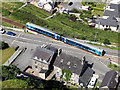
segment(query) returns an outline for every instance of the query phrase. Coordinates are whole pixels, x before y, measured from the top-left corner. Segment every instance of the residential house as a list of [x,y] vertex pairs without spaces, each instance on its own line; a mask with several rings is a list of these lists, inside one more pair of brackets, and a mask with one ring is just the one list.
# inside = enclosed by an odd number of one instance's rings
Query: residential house
[[108,5],[107,4],[106,10],[105,10],[102,18],[98,18],[96,22],[97,23],[95,27],[98,28],[102,29],[111,28],[111,30],[119,32],[118,31],[119,26],[118,21],[120,18],[120,3],[112,3]]
[[105,75],[104,79],[103,79],[102,83],[101,83],[99,88],[101,89],[106,88],[110,90],[115,90],[118,82],[116,79],[117,73],[115,70],[110,70],[112,71],[108,71]]
[[[68,72],[64,73],[62,72],[65,70],[66,70],[72,73],[67,74],[70,75],[69,80],[66,82],[71,82],[69,83],[80,85],[82,82],[83,84],[84,85],[82,86],[87,87],[87,85],[89,82],[94,72],[92,69],[90,64],[87,63],[89,62],[84,61],[86,62],[84,62],[78,58],[76,57],[74,57],[70,55],[64,54],[66,53],[61,53],[60,55],[56,57],[56,59],[54,63],[54,70],[56,77],[57,80],[61,80],[61,78],[65,79],[69,77],[65,77],[67,73]],[[89,74],[87,75],[86,74],[87,73],[89,72]],[[86,77],[84,80],[83,77]],[[87,76],[83,76],[85,75]]]
[[32,71],[33,69],[34,73],[35,71],[37,76],[42,78],[45,79],[46,79],[48,75],[52,72],[53,67],[52,66],[53,61],[55,60],[55,56],[57,52],[57,49],[55,48],[51,48],[53,47],[48,46],[45,48],[41,48],[40,46],[38,47],[37,47],[35,52],[32,58]]
[[54,3],[53,0],[30,0],[30,4],[34,5],[42,9],[44,9],[50,12],[54,7]]

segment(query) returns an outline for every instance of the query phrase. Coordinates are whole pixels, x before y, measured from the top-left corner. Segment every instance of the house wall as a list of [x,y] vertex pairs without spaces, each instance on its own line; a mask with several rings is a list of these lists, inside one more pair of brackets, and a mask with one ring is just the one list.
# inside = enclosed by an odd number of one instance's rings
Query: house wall
[[[41,68],[45,70],[48,70],[48,65],[37,61],[36,60],[32,60],[32,68],[33,70],[37,70],[40,71],[41,69]],[[37,69],[36,67],[37,65]]]
[[[78,75],[74,73],[72,73],[70,80],[71,83],[79,85],[79,75]],[[62,74],[62,69],[58,67],[54,66],[54,72],[57,80],[60,80],[60,78]]]
[[[107,27],[105,26],[107,25],[102,26],[104,25],[100,25],[96,24],[95,28],[103,29],[104,31],[104,28],[110,28],[109,27],[109,26]],[[117,27],[110,26],[111,29],[113,31],[117,31],[118,33]]]
[[54,66],[54,72],[57,80],[60,80],[60,76],[62,75],[62,71],[61,68]]
[[44,9],[48,11],[52,10],[52,6],[49,4],[45,4],[43,7]]
[[110,16],[103,16],[104,19],[106,19]]
[[39,77],[43,79],[45,79],[45,73],[39,73]]
[[70,80],[71,83],[79,85],[79,75],[78,75],[74,73],[72,73]]

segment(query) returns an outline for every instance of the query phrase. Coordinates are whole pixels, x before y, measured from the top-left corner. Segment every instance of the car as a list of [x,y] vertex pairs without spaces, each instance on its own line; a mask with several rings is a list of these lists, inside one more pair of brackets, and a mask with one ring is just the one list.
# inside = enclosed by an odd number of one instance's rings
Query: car
[[5,29],[4,29],[0,27],[0,34],[4,34],[6,32]]
[[16,34],[10,31],[8,31],[7,34],[10,35],[15,36]]
[[97,78],[96,77],[92,77],[89,83],[88,88],[94,88],[95,84],[96,84]]

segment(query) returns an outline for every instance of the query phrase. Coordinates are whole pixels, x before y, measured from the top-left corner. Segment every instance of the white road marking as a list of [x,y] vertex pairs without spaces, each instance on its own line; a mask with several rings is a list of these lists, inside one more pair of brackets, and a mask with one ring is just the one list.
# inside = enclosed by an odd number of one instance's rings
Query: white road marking
[[12,40],[14,41],[10,44],[12,44],[17,40],[15,39],[19,38],[22,33],[21,33],[14,39],[16,40]]

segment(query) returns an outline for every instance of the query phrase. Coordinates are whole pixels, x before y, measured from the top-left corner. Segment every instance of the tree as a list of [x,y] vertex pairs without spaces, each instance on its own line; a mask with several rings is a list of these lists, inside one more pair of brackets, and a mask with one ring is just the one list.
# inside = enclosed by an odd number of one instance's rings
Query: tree
[[0,44],[0,49],[5,49],[9,47],[9,45],[3,41],[1,41]]
[[104,42],[104,44],[111,44],[109,40],[107,39],[105,39]]

